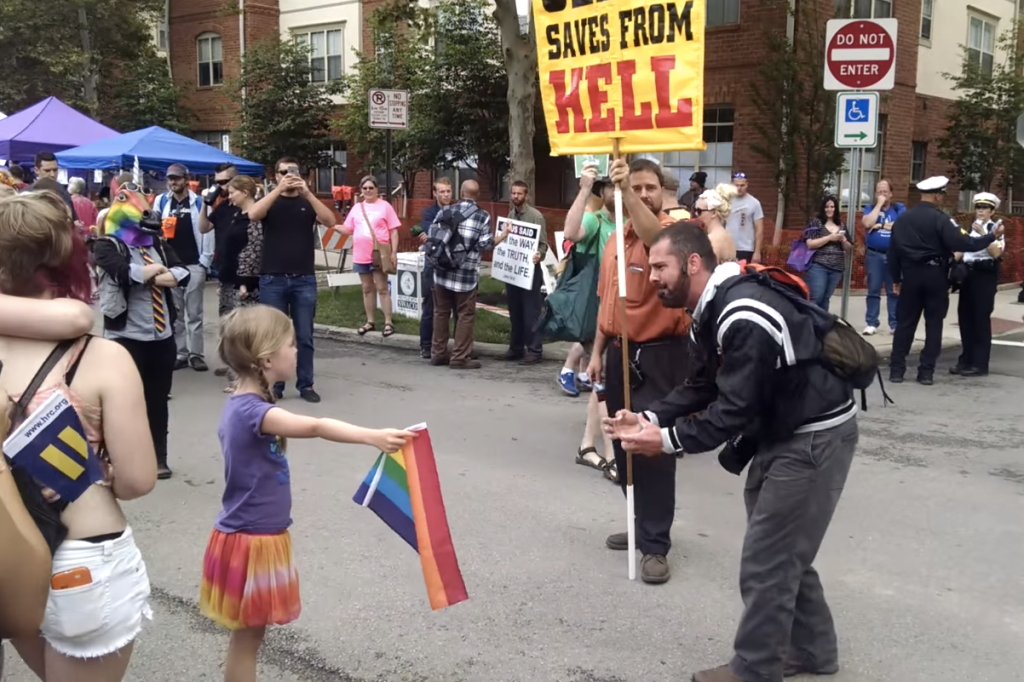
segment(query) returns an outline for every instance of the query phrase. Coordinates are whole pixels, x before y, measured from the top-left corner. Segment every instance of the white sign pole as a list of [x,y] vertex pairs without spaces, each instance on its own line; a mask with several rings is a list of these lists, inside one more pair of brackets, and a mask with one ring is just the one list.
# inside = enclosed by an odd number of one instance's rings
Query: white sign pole
[[[631,410],[631,392],[629,378],[628,323],[626,312],[626,264],[624,234],[623,200],[621,189],[617,184],[614,189],[614,203],[616,234],[618,290],[621,313],[621,328],[623,387],[625,410]],[[633,581],[636,577],[636,555],[635,508],[632,463],[632,453],[626,452],[627,467],[626,504],[628,579]],[[613,139],[613,159],[619,160],[619,140]]]
[[[851,243],[855,242],[856,222],[856,216],[860,201],[861,184],[860,179],[860,171],[863,149],[858,148],[850,150],[850,188],[848,204],[847,230],[850,235]],[[847,321],[849,297],[852,278],[852,269],[853,259],[851,250],[845,260],[841,312],[840,316]]]

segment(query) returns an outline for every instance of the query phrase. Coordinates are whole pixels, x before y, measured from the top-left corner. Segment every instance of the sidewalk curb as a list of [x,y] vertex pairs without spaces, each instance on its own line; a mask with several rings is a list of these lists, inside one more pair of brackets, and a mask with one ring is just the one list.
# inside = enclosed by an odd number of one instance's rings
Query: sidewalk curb
[[[420,351],[420,340],[418,336],[397,333],[385,339],[379,332],[371,332],[363,336],[359,335],[356,330],[318,324],[314,324],[314,337],[341,342],[346,342],[389,347],[393,349]],[[507,345],[478,342],[474,342],[473,349],[480,357],[497,358],[504,356],[508,349]],[[544,347],[544,360],[564,362],[568,354],[569,344],[549,344]]]

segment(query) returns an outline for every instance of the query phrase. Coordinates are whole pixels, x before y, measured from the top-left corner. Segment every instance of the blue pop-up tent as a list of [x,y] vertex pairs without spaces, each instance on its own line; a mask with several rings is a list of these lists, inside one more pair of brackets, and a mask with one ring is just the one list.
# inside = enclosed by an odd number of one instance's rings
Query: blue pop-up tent
[[214,175],[216,166],[223,163],[234,163],[240,173],[260,177],[264,175],[264,168],[258,164],[222,151],[211,146],[157,126],[153,126],[63,151],[56,154],[60,166],[70,169],[113,170],[132,168],[137,157],[140,168],[144,171],[164,172],[173,163],[183,163],[193,175]]

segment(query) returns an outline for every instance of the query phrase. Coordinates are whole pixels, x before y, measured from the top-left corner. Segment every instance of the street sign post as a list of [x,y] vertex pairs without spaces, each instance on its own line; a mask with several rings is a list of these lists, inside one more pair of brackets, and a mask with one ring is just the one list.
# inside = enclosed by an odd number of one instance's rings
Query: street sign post
[[391,202],[392,142],[392,130],[404,130],[408,128],[409,112],[409,95],[407,90],[370,89],[368,93],[369,125],[371,129],[384,129],[386,146],[385,153],[385,199]]
[[[825,43],[824,88],[828,90],[889,90],[894,87],[898,23],[896,19],[852,19],[827,21]],[[860,175],[863,149],[876,146],[879,109],[878,92],[843,92],[838,95],[835,128],[835,144],[837,148],[853,150],[848,154],[850,183],[847,199],[847,230],[851,243],[855,242],[857,212],[860,205]],[[847,317],[849,294],[852,276],[852,253],[846,258],[841,314],[843,318]]]
[[826,29],[824,84],[825,90],[891,90],[895,85],[895,65],[898,23],[896,19],[829,20]]
[[834,140],[836,148],[871,148],[876,146],[879,114],[879,96],[877,92],[842,92],[837,95],[837,104],[835,120],[835,133]]
[[[856,214],[860,204],[860,169],[862,165],[863,149],[875,147],[878,141],[877,137],[879,113],[879,96],[877,92],[838,92],[835,119],[835,130],[834,141],[837,148],[850,148],[850,186],[848,198],[848,213],[847,224],[850,242],[855,243],[856,227]],[[852,280],[852,257],[847,256],[844,272],[844,284],[842,297],[841,316],[845,319],[847,314],[850,288]]]

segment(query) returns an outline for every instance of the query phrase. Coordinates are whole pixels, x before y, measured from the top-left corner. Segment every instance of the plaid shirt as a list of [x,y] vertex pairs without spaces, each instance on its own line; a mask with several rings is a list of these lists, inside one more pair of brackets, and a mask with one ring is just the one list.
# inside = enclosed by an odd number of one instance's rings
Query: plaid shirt
[[477,209],[457,227],[467,250],[466,258],[460,268],[453,271],[434,270],[434,283],[454,292],[463,293],[473,291],[478,285],[481,252],[494,248],[494,236],[491,230],[489,214],[478,206],[473,200],[462,200],[439,212],[430,228],[429,237],[433,237],[437,229],[438,221],[445,211],[458,210],[465,216],[472,210]]

